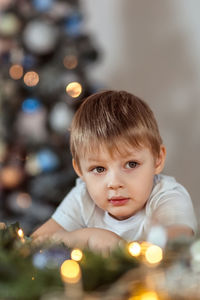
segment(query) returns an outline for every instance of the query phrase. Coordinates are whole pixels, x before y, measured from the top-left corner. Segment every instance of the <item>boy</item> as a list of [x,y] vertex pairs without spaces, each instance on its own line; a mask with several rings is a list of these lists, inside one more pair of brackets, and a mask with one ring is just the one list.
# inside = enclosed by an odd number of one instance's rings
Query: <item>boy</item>
[[58,207],[50,220],[49,220],[33,233],[32,237],[42,239],[50,237],[64,241],[68,246],[88,246],[94,249],[112,249],[122,240],[132,241],[145,239],[151,224],[156,223],[165,227],[169,237],[175,237],[181,234],[188,235],[194,235],[196,228],[196,222],[192,202],[188,193],[183,186],[176,182],[174,178],[160,174],[164,167],[166,151],[161,139],[156,121],[152,111],[147,104],[137,97],[124,91],[104,91],[90,96],[81,104],[74,117],[71,127],[71,149],[74,169],[79,177],[75,186]]

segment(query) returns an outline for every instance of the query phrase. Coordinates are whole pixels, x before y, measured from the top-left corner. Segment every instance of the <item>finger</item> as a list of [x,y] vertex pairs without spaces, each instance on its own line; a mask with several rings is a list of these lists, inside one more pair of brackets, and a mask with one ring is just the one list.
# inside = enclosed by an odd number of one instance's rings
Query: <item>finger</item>
[[44,236],[39,236],[32,240],[33,245],[37,246],[41,244],[44,244],[44,242],[48,242],[49,241],[49,237],[46,235],[42,235]]

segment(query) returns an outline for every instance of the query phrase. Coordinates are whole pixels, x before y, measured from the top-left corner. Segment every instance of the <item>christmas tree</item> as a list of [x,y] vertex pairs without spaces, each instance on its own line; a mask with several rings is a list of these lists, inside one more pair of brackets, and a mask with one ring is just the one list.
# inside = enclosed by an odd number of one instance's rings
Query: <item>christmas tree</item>
[[80,3],[76,0],[0,0],[0,61],[1,65],[0,74],[0,171],[0,221],[10,223],[19,221],[26,234],[45,221],[51,214],[67,192],[72,188],[76,176],[71,165],[71,156],[69,146],[69,127],[73,114],[84,98],[97,90],[94,84],[88,76],[88,67],[100,57],[91,38],[84,32],[83,17],[80,11]]

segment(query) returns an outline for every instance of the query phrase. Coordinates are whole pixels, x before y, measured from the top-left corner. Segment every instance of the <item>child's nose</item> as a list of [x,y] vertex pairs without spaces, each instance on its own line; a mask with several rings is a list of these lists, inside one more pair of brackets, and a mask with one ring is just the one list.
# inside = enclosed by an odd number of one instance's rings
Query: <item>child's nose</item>
[[112,174],[110,174],[109,178],[108,176],[107,187],[110,189],[116,189],[121,188],[123,187],[122,178],[120,178],[120,176],[114,173]]

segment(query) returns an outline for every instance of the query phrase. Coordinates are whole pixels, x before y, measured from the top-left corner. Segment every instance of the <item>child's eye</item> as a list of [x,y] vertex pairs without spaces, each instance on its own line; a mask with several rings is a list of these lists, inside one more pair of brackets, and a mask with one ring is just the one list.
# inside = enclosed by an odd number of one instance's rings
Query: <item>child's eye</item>
[[96,167],[92,170],[94,173],[101,173],[105,171],[105,168],[100,166]]
[[138,163],[134,161],[131,161],[127,162],[126,166],[129,168],[136,168],[138,165]]

